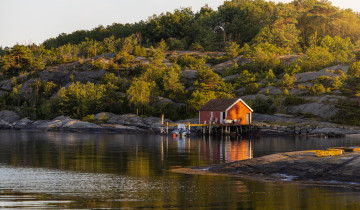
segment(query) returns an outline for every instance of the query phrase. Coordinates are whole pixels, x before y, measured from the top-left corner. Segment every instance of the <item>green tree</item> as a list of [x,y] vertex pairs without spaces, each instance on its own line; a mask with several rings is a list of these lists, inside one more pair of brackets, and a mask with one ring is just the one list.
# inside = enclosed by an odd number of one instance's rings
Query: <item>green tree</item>
[[192,111],[193,112],[199,110],[199,108],[211,99],[215,99],[217,98],[215,92],[213,91],[202,91],[196,90],[191,94],[190,98],[187,102],[187,103],[189,107]]
[[230,42],[229,44],[228,42],[225,48],[225,49],[227,56],[231,57],[229,58],[234,58],[238,56],[240,49],[240,45],[239,45],[235,42]]
[[155,85],[156,84],[148,82],[135,78],[130,84],[130,86],[128,90],[127,91],[127,96],[130,103],[131,104],[136,106],[137,107],[141,107],[148,106],[151,100],[151,94],[152,90]]

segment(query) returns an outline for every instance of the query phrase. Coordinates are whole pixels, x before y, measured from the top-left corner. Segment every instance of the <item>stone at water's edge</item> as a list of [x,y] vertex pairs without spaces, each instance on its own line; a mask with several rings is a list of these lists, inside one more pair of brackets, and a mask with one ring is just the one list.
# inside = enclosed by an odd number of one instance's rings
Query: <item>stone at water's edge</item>
[[282,174],[297,177],[296,180],[307,181],[336,181],[348,183],[351,182],[360,184],[360,152],[348,153],[343,154],[337,153],[337,156],[317,157],[316,154],[317,151],[301,151],[297,152],[294,152],[275,154],[252,159],[244,160],[211,167],[207,170],[212,173],[230,174],[243,175],[249,177],[253,177],[258,176],[264,178],[270,178],[276,180],[282,179],[277,175]]

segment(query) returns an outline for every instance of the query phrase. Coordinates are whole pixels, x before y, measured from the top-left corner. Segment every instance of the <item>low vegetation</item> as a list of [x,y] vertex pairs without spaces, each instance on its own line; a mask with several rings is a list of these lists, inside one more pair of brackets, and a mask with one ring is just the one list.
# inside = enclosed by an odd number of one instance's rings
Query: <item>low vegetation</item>
[[[247,100],[257,113],[287,113],[287,107],[306,103],[305,97],[317,97],[337,91],[351,99],[344,103],[338,103],[339,110],[348,110],[343,114],[336,115],[332,120],[344,123],[360,125],[358,109],[360,102],[360,63],[358,62],[360,45],[360,16],[350,10],[342,10],[333,6],[328,1],[310,0],[297,0],[286,4],[263,1],[240,0],[242,1],[225,1],[216,11],[206,6],[196,13],[187,8],[164,14],[151,16],[148,20],[132,24],[115,24],[106,27],[100,26],[89,31],[78,31],[49,39],[40,45],[16,45],[10,48],[0,48],[1,108],[15,110],[24,116],[36,119],[46,119],[61,115],[90,120],[92,115],[104,111],[120,114],[131,112],[144,116],[159,116],[163,113],[169,118],[176,120],[197,116],[197,109],[210,99],[217,98],[228,98],[256,94],[265,88],[266,99],[259,97],[253,97]],[[314,72],[337,64],[350,65],[347,74],[339,70],[336,77],[322,76],[316,78],[309,87],[297,81],[299,73]],[[47,77],[58,72],[64,73],[63,78]],[[195,75],[187,76],[182,72],[189,68]],[[277,94],[271,93],[270,88],[277,88]],[[91,74],[101,74],[101,77],[85,76]],[[234,76],[232,80],[226,80],[222,77]],[[296,95],[290,92],[295,90],[301,90]],[[296,59],[283,59],[290,55]],[[85,77],[77,76],[83,72]]]

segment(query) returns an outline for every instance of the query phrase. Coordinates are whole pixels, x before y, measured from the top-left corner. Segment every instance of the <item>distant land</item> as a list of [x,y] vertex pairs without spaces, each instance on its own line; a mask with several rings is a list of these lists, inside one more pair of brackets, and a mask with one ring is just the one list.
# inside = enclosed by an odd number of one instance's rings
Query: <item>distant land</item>
[[[150,117],[159,117],[164,113],[166,118],[173,121],[184,120],[196,120],[198,116],[198,109],[210,99],[242,97],[257,113],[262,114],[261,122],[290,126],[302,120],[310,120],[312,125],[325,122],[346,125],[360,125],[360,61],[360,18],[358,13],[332,6],[330,2],[313,0],[297,1],[285,4],[277,4],[273,2],[244,0],[224,2],[216,11],[206,6],[195,12],[188,8],[177,9],[173,12],[153,16],[147,20],[131,24],[115,24],[108,26],[100,26],[88,31],[82,30],[48,39],[40,45],[16,45],[10,48],[0,49],[0,102],[1,110],[8,110],[31,123],[40,120],[50,120],[63,116],[96,124],[111,123],[121,125],[135,124]],[[133,116],[138,113],[137,120],[129,122],[121,117],[111,118],[120,115]]]

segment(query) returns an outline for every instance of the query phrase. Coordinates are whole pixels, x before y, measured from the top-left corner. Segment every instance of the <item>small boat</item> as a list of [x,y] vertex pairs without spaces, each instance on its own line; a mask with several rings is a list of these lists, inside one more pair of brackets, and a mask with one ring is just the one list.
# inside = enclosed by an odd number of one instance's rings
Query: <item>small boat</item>
[[186,124],[178,124],[178,125],[177,129],[173,130],[172,134],[175,134],[177,136],[185,136],[190,135],[190,130],[186,128]]

